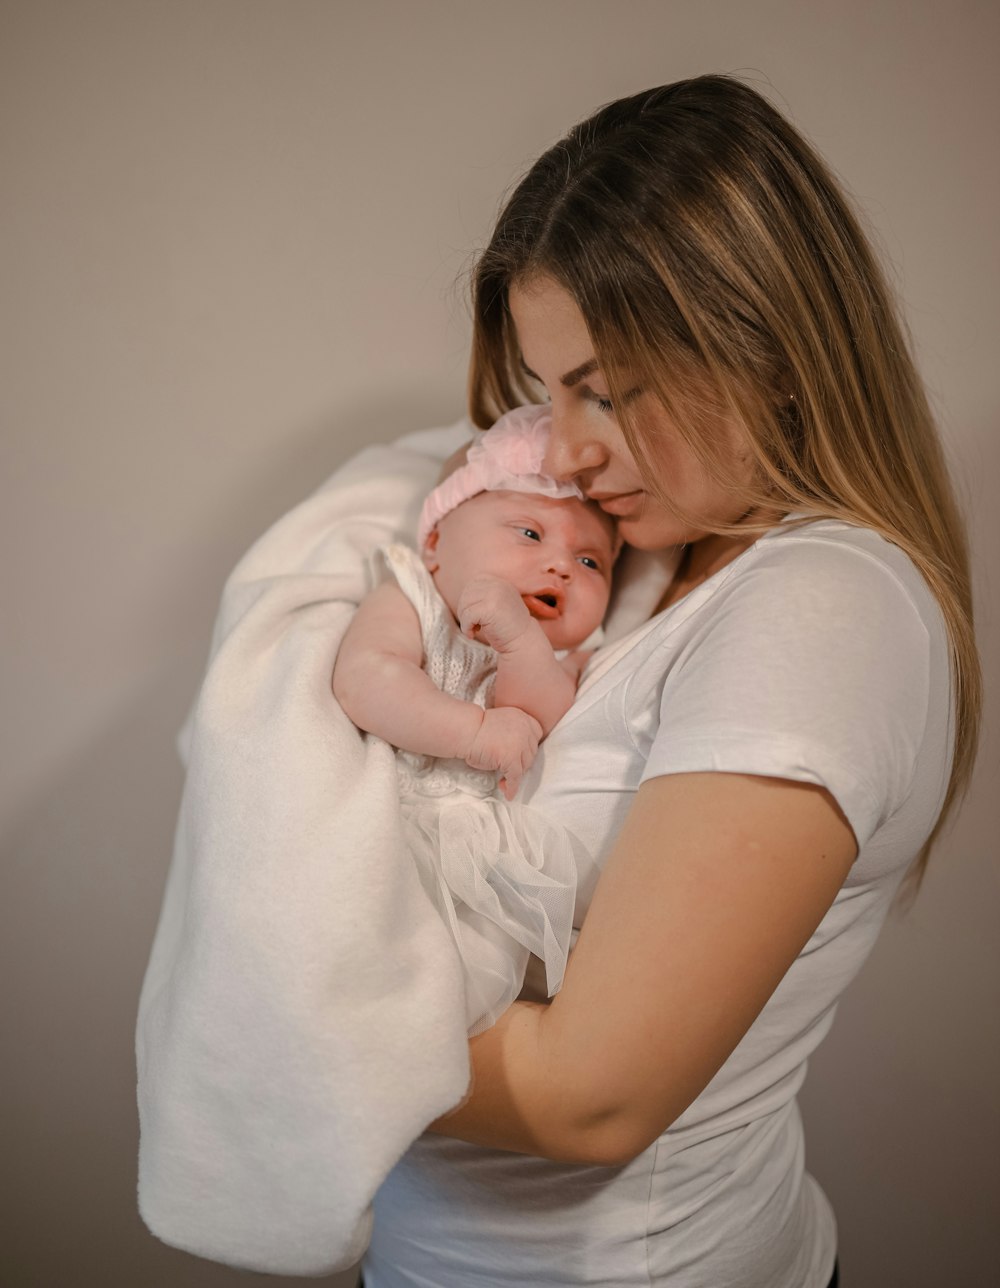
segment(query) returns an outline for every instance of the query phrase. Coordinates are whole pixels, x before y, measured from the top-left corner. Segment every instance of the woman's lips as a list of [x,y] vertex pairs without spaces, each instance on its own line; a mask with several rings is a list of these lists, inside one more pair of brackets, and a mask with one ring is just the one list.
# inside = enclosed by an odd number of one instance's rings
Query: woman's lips
[[600,494],[594,493],[588,494],[588,499],[597,503],[604,512],[614,516],[623,517],[633,512],[641,502],[644,494],[641,489],[617,494]]

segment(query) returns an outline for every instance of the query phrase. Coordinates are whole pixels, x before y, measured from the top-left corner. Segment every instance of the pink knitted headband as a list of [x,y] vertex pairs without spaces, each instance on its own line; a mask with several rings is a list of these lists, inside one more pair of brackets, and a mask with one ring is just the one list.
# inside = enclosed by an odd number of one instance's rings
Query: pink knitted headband
[[561,483],[541,471],[551,424],[549,408],[544,405],[527,405],[515,409],[505,415],[473,442],[468,449],[467,462],[452,473],[428,495],[422,510],[418,527],[418,547],[422,549],[429,534],[441,519],[460,504],[484,491],[507,490],[539,494],[555,498],[583,498],[583,492],[573,483]]

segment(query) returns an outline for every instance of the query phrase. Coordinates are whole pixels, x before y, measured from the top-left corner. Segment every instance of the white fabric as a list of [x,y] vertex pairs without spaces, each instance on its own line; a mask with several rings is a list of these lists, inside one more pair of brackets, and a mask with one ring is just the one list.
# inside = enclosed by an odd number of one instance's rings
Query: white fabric
[[403,841],[393,752],[381,740],[362,737],[332,699],[331,676],[336,649],[355,606],[371,587],[367,572],[374,547],[413,533],[422,498],[435,481],[441,460],[471,435],[463,421],[448,431],[412,436],[401,446],[369,448],[264,535],[237,566],[225,588],[206,676],[183,743],[190,762],[163,909],[141,996],[137,1038],[140,1124],[139,1199],[141,1214],[160,1239],[191,1252],[238,1266],[281,1273],[319,1274],[349,1265],[363,1252],[370,1225],[369,1201],[383,1175],[427,1123],[460,1101],[469,1075],[462,972],[448,932],[424,890]]
[[[365,450],[268,531],[240,561],[225,585],[202,691],[179,741],[188,772],[161,914],[140,999],[137,1032],[140,1213],[154,1234],[173,1246],[226,1264],[275,1273],[320,1275],[355,1263],[367,1245],[372,1194],[400,1155],[429,1122],[460,1102],[469,1074],[462,968],[447,927],[425,889],[405,843],[393,752],[385,742],[361,736],[331,697],[332,662],[354,608],[371,588],[371,559],[376,547],[413,536],[422,502],[446,458],[474,434],[467,420]],[[661,589],[661,561],[624,557],[616,571],[619,630],[647,616]]]
[[[544,964],[548,997],[560,989],[571,942],[578,881],[592,882],[596,874],[592,860],[567,829],[552,824],[537,810],[501,798],[496,788],[497,774],[474,770],[462,760],[445,760],[398,750],[397,765],[405,842],[426,890],[448,926],[464,968],[467,1033],[472,1037],[490,1027],[520,992],[531,953]],[[491,707],[498,656],[493,648],[463,635],[416,550],[396,542],[379,550],[380,561],[415,608],[420,623],[425,672],[449,696]]]
[[844,809],[861,851],[832,907],[734,1054],[688,1111],[646,1151],[623,1168],[569,1166],[425,1134],[394,1169],[376,1197],[374,1237],[365,1265],[366,1288],[503,1288],[508,1285],[688,1288],[825,1288],[832,1270],[837,1235],[832,1210],[804,1167],[803,1139],[795,1099],[810,1054],[831,1026],[837,1000],[870,950],[899,881],[933,824],[946,790],[952,732],[947,650],[939,609],[907,558],[870,532],[826,522],[778,528],[675,606],[595,656],[574,705],[546,741],[526,781],[523,799],[556,821],[568,821],[600,863],[606,857],[639,785],[653,775],[710,770],[770,775],[825,785]]
[[[391,579],[411,603],[419,621],[423,654],[422,667],[436,687],[450,696],[473,703],[485,709],[492,706],[497,666],[497,653],[492,647],[463,633],[441,597],[430,574],[416,550],[402,543],[392,543],[376,551],[375,578],[379,582]],[[397,750],[397,769],[401,783],[425,796],[443,796],[462,786],[469,792],[478,796],[492,795],[496,788],[497,774],[474,770],[462,760],[448,760]]]

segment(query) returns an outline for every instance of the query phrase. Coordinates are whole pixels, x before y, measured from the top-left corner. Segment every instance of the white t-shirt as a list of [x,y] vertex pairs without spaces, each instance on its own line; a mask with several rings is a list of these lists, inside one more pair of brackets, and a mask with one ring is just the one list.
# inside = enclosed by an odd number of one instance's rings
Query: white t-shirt
[[[570,710],[546,741],[523,789],[523,799],[574,830],[600,862],[606,859],[639,784],[657,775],[706,770],[751,773],[821,784],[832,793],[855,831],[860,853],[832,907],[740,1044],[703,1093],[654,1144],[622,1168],[567,1165],[425,1134],[409,1149],[376,1196],[373,1242],[365,1264],[366,1288],[480,1288],[521,1285],[661,1285],[665,1288],[825,1288],[832,1271],[837,1237],[832,1210],[804,1166],[803,1138],[795,1099],[810,1054],[830,1027],[837,999],[864,962],[900,880],[934,823],[947,786],[953,732],[945,626],[936,603],[906,555],[871,532],[824,520],[801,527],[781,525],[672,607],[595,656]],[[580,891],[577,925],[586,913],[591,890]]]

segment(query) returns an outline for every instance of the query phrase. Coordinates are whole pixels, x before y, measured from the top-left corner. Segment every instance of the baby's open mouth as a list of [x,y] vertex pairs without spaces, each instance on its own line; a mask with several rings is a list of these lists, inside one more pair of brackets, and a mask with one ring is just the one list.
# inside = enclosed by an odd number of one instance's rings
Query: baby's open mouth
[[527,594],[522,597],[532,616],[548,620],[559,616],[560,612],[559,603],[559,598],[554,592],[543,592],[535,594]]

